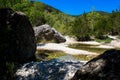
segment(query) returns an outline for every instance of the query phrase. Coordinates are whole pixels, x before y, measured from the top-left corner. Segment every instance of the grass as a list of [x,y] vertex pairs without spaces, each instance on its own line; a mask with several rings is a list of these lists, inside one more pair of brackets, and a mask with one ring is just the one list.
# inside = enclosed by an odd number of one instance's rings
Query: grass
[[100,42],[101,44],[101,42],[105,43],[109,43],[113,40],[111,38],[107,38],[102,40],[101,39],[97,39],[94,41]]

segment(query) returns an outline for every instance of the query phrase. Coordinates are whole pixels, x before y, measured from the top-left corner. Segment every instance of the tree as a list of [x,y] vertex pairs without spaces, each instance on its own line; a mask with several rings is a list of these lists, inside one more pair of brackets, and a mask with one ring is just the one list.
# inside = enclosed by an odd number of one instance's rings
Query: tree
[[107,21],[104,17],[103,17],[99,19],[94,28],[96,38],[103,39],[104,39],[104,35],[108,34],[110,32],[110,28]]
[[94,27],[99,19],[102,17],[99,13],[93,11],[87,14],[88,24],[91,30],[91,34],[94,34]]
[[0,8],[6,8],[11,7],[16,4],[18,3],[22,3],[27,1],[28,2],[30,0],[0,0]]
[[116,11],[112,11],[112,12],[109,17],[108,20],[109,23],[111,27],[111,31],[110,34],[113,35],[118,35],[120,32],[120,11],[118,10]]
[[80,17],[76,18],[73,24],[73,28],[71,29],[74,31],[72,31],[75,36],[76,36],[78,40],[83,41],[90,40],[90,30],[88,26],[88,23],[86,13],[85,13]]

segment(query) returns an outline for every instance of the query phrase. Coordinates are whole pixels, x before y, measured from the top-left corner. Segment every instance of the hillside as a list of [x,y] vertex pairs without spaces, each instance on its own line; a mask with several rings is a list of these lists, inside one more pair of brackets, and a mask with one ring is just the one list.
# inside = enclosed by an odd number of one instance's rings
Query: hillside
[[92,11],[88,13],[84,12],[81,15],[77,16],[68,15],[52,7],[42,3],[38,2],[25,2],[21,4],[15,4],[13,7],[14,10],[21,11],[27,14],[30,19],[30,20],[34,27],[35,26],[39,26],[43,24],[48,24],[53,27],[55,28],[64,35],[70,35],[74,36],[78,38],[78,40],[89,40],[90,36],[95,36],[96,38],[103,39],[103,35],[109,34],[116,35],[116,34],[118,35],[120,31],[119,27],[120,25],[120,10],[111,12],[113,13],[109,13],[102,11]]
[[[16,5],[12,8],[14,8],[14,10],[21,11],[27,14],[31,21],[34,27],[35,26],[39,26],[43,24],[49,24],[51,26],[55,27],[56,29],[64,34],[66,34],[66,33],[69,34],[68,32],[69,31],[65,31],[67,27],[67,30],[69,29],[69,26],[72,26],[68,23],[72,23],[74,21],[75,17],[67,15],[68,14],[65,14],[58,10],[52,7],[39,2],[35,2],[33,3],[27,3]],[[19,7],[20,6],[22,7]],[[64,32],[63,30],[64,29]]]

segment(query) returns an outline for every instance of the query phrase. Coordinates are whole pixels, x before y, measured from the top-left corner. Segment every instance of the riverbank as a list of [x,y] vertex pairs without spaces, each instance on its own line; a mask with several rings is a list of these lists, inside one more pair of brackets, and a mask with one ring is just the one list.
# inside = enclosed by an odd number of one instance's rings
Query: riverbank
[[75,44],[80,44],[91,45],[91,47],[96,48],[107,49],[111,49],[120,48],[120,40],[118,39],[113,40],[109,43],[101,43],[94,41],[87,41],[81,42],[77,41],[73,38],[71,38],[67,36],[64,38],[66,38],[66,42],[58,44],[59,43],[48,43],[44,44],[40,43],[37,44],[37,50],[48,50],[59,51],[63,51],[65,53],[73,55],[82,55],[80,54],[85,55],[97,55],[97,53],[84,50],[80,49],[77,49],[69,48],[68,45]]
[[38,44],[37,46],[37,50],[49,50],[62,51],[65,53],[73,55],[81,55],[79,54],[86,55],[97,55],[97,53],[85,51],[86,50],[81,50],[70,48],[67,46],[62,44],[52,43],[49,43],[45,44]]

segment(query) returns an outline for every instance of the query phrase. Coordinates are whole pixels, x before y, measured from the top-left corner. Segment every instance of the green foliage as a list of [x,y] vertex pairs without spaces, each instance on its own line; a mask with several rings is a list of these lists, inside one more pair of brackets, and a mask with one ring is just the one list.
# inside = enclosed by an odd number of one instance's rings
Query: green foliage
[[[48,24],[54,27],[59,31],[64,34],[68,33],[67,34],[71,33],[69,32],[68,31],[68,30],[71,24],[72,23],[69,23],[73,21],[73,17],[71,16],[65,15],[67,14],[62,13],[55,9],[42,3],[36,2],[30,3],[32,2],[22,2],[24,3],[19,3],[15,4],[12,8],[15,10],[24,12],[29,18],[30,20],[33,25],[34,26],[38,26],[44,24]],[[67,26],[69,27],[66,27]]]
[[86,38],[90,38],[90,36],[96,37],[97,38],[101,38],[99,37],[107,34],[116,35],[120,34],[120,10],[113,11],[111,14],[109,13],[104,12],[100,11],[96,11],[92,10],[91,12],[87,13],[84,12],[82,15],[76,16],[70,16],[63,13],[58,10],[51,7],[42,3],[38,2],[31,2],[28,0],[0,0],[0,8],[3,8],[10,7],[15,10],[17,11],[21,11],[25,13],[29,18],[33,26],[38,26],[44,24],[48,24],[56,29],[64,35],[69,35],[74,36],[82,40],[86,40]]
[[101,38],[105,35],[111,34],[109,35],[118,35],[120,32],[120,11],[118,10],[110,14],[104,14],[106,13],[92,11],[92,12],[86,14],[85,12],[83,15],[82,15],[78,17],[76,17],[75,21],[74,21],[72,29],[73,29],[73,35],[76,35],[74,36],[79,37],[84,38],[85,34],[87,36],[93,36],[99,39],[103,39]]
[[111,13],[108,19],[109,24],[111,28],[111,32],[109,32],[113,35],[119,34],[120,32],[120,10],[118,11],[113,11],[112,14]]
[[86,14],[84,13],[83,15],[75,19],[74,23],[73,24],[72,33],[78,38],[82,38],[83,39],[90,36],[90,29],[88,25],[88,22]]
[[109,38],[107,38],[102,40],[100,39],[96,39],[95,41],[102,43],[100,42],[104,43],[102,42],[106,43],[109,43],[113,40]]
[[87,14],[87,16],[88,24],[91,30],[91,34],[93,32],[94,28],[94,27],[99,19],[102,17],[99,13],[93,11]]
[[4,8],[13,7],[15,4],[20,3],[20,4],[24,2],[28,1],[30,0],[0,0],[0,8]]
[[110,28],[108,24],[106,19],[104,18],[100,18],[97,22],[94,27],[94,32],[96,37],[99,38],[101,36],[108,34],[110,30]]

